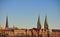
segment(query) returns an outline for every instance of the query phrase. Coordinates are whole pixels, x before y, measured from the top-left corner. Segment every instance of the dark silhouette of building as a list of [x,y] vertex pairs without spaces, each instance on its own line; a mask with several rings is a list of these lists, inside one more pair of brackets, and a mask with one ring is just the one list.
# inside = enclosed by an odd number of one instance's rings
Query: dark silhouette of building
[[8,16],[6,16],[6,24],[5,28],[8,29]]

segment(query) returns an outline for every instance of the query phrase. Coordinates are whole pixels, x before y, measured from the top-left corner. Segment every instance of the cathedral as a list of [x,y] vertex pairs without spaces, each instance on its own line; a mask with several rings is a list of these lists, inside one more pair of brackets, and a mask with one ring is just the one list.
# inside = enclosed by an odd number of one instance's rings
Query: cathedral
[[20,29],[16,27],[10,28],[9,29],[8,22],[8,16],[6,16],[6,25],[4,29],[3,28],[0,24],[0,36],[3,37],[60,37],[60,29],[51,29],[50,31],[47,20],[47,16],[45,16],[44,27],[43,29],[42,27],[40,19],[40,16],[38,16],[37,24],[37,28],[27,29]]

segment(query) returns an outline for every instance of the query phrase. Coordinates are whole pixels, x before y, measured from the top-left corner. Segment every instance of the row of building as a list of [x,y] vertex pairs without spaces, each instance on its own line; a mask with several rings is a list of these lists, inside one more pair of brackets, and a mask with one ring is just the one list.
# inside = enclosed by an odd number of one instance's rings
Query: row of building
[[37,27],[38,28],[26,29],[20,29],[16,27],[12,28],[9,28],[8,23],[8,15],[6,18],[6,25],[4,29],[3,28],[0,24],[0,36],[4,35],[8,37],[60,37],[60,29],[51,29],[50,31],[47,20],[47,16],[45,16],[44,28],[42,28],[40,20],[40,16],[38,16]]

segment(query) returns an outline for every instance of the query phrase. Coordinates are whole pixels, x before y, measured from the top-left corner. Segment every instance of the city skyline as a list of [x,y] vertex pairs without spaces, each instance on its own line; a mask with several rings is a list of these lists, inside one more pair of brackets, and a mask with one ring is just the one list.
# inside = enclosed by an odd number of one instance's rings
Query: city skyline
[[5,24],[6,18],[7,15],[8,17],[8,22],[10,27],[13,27],[13,25],[19,28],[36,28],[37,26],[38,15],[40,15],[40,17],[42,28],[44,26],[44,22],[46,14],[47,14],[47,18],[49,27],[51,29],[56,29],[54,28],[60,29],[60,23],[58,22],[60,22],[59,18],[60,20],[60,16],[59,13],[60,15],[59,6],[60,6],[59,3],[60,1],[40,1],[42,0],[38,1],[40,0],[36,1],[37,0],[33,1],[35,0],[31,1],[33,0],[27,1],[29,0],[24,1],[20,1],[12,0],[13,1],[9,0],[3,1],[0,0],[1,5],[0,3],[1,7],[0,5],[0,22],[4,28],[5,26],[6,22]]

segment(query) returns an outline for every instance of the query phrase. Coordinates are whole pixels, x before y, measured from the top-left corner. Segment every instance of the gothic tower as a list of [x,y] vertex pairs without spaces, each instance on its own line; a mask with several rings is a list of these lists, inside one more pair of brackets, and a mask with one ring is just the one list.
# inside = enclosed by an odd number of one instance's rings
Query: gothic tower
[[6,25],[5,27],[7,30],[8,26],[8,16],[6,16]]
[[50,29],[48,27],[47,16],[45,16],[44,28],[46,30]]
[[38,29],[42,29],[41,28],[40,16],[38,16],[37,27]]

